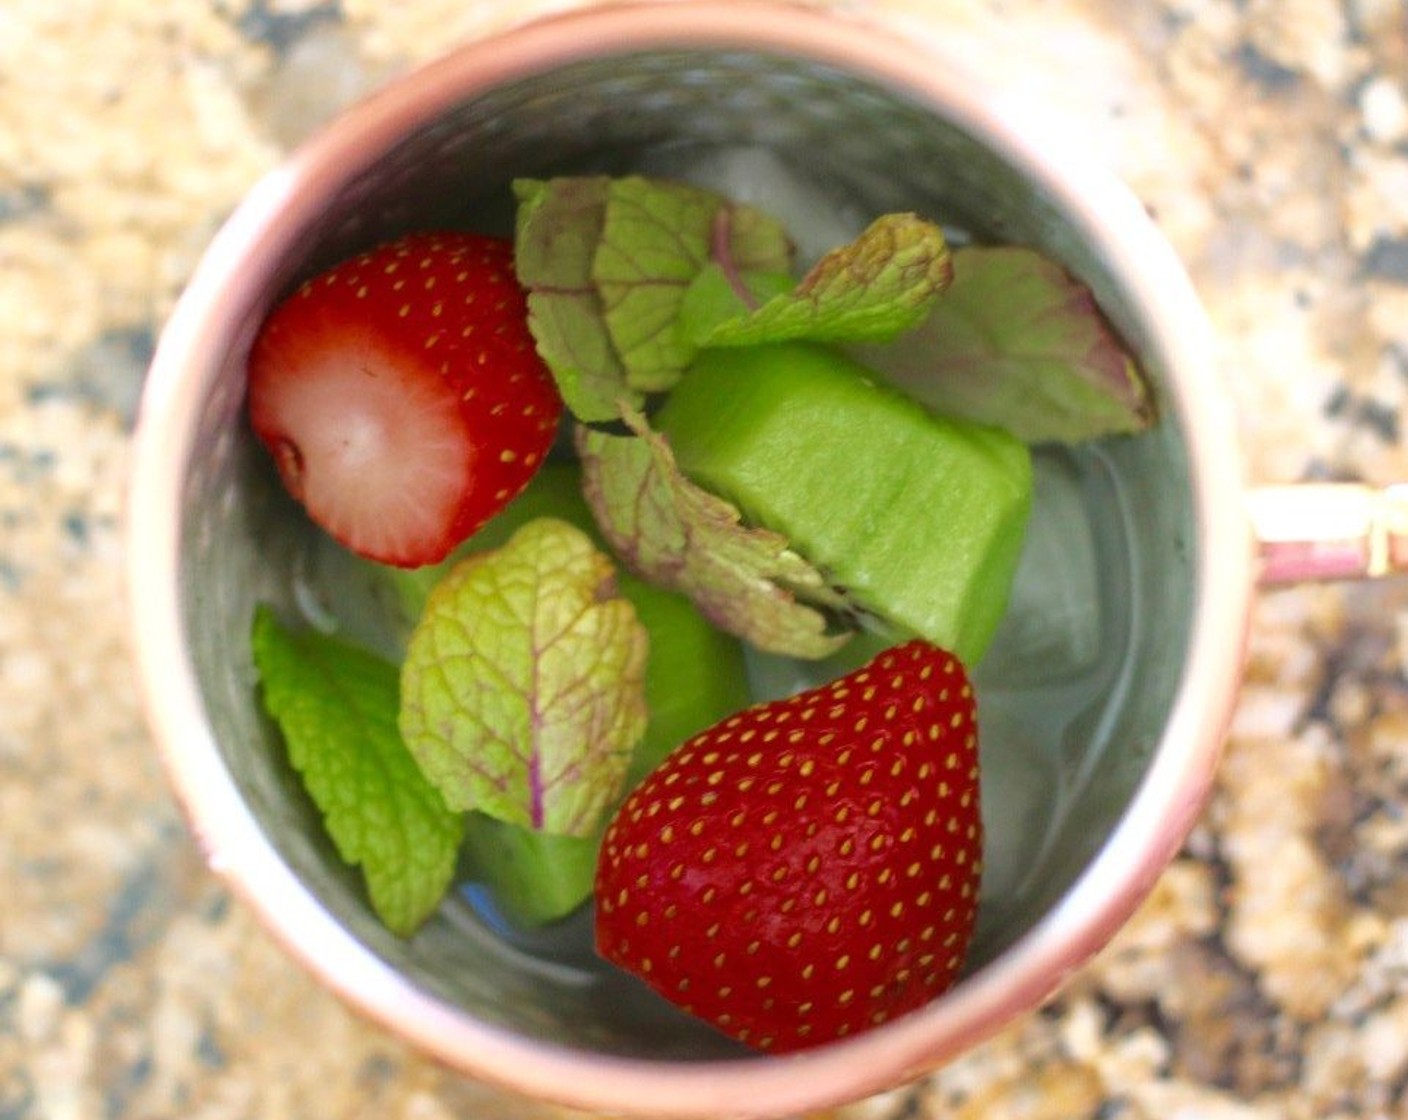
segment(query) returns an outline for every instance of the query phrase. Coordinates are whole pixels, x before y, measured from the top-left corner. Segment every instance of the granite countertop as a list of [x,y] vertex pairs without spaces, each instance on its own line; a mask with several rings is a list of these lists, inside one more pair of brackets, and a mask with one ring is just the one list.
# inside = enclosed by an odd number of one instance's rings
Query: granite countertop
[[[133,411],[154,338],[207,239],[254,178],[340,104],[450,41],[565,3],[458,0],[6,0],[0,8],[0,978],[0,1120],[561,1116],[462,1082],[361,1021],[295,967],[205,869],[174,806],[137,707],[123,630],[121,514]],[[845,1110],[846,1117],[1141,1120],[1408,1116],[1408,580],[1270,591],[1259,597],[1248,677],[1215,795],[1188,844],[1133,924],[1051,1004],[920,1084]],[[836,0],[848,10],[879,10],[914,34],[956,37],[1010,86],[1080,123],[1087,142],[1135,188],[1186,261],[1219,331],[1221,372],[1239,407],[1249,483],[1317,478],[1408,480],[1408,9],[1402,0]]]

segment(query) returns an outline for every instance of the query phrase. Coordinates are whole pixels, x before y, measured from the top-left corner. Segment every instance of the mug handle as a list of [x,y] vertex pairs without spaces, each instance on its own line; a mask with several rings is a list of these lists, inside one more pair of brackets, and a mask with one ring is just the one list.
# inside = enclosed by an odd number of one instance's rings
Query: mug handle
[[1256,487],[1248,491],[1247,502],[1259,563],[1259,585],[1267,587],[1310,581],[1376,578],[1408,569],[1408,484],[1377,486],[1361,483],[1308,483]]

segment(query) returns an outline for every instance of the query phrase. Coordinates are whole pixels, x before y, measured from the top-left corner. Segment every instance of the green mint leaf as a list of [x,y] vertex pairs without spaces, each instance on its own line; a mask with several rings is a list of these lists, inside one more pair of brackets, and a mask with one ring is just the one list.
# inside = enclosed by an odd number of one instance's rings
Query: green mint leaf
[[633,176],[610,181],[603,228],[591,272],[601,300],[604,319],[633,390],[666,391],[677,381],[697,349],[677,328],[685,290],[711,262],[723,263],[734,275],[787,272],[793,250],[785,232],[777,222],[752,207],[735,204],[714,192],[682,184]]
[[592,277],[592,264],[603,233],[610,182],[607,177],[580,177],[549,180],[518,180],[513,184],[518,202],[515,243],[515,272],[527,292],[528,324],[541,357],[550,369],[569,410],[580,419],[590,422],[616,418],[618,398],[639,400],[627,384],[626,371],[617,354]]
[[609,544],[643,577],[688,596],[710,622],[766,651],[813,659],[828,655],[840,647],[850,635],[829,633],[826,616],[798,596],[826,606],[842,606],[841,598],[781,534],[743,525],[737,507],[691,483],[680,470],[664,437],[652,431],[641,414],[628,409],[622,415],[634,436],[611,435],[578,426],[577,447],[583,466],[583,491]]
[[253,629],[253,652],[264,706],[281,730],[292,765],[321,813],[337,851],[344,860],[361,868],[374,911],[394,933],[408,935],[433,912],[454,876],[463,823],[422,774],[398,732],[399,684],[396,666],[333,637],[285,628],[267,607],[257,609]]
[[954,253],[955,278],[950,288],[921,327],[885,348],[861,349],[856,353],[907,394],[937,412],[999,426],[1029,443],[1074,441],[1147,429],[1155,419],[1154,403],[1145,380],[1099,310],[1089,289],[1041,254],[1021,247],[966,247]]
[[888,341],[921,323],[952,279],[952,262],[941,228],[910,214],[887,214],[875,220],[855,241],[826,253],[792,289],[763,300],[750,297],[747,282],[740,284],[718,263],[698,275],[680,304],[681,334],[698,347],[736,346],[795,340],[826,342]]
[[433,590],[409,641],[402,676],[401,732],[422,769],[454,809],[477,809],[507,822],[561,835],[589,836],[617,795],[635,745],[646,725],[644,678],[648,640],[631,604],[616,594],[613,565],[581,530],[557,519],[543,518],[524,525],[502,548],[466,558]]

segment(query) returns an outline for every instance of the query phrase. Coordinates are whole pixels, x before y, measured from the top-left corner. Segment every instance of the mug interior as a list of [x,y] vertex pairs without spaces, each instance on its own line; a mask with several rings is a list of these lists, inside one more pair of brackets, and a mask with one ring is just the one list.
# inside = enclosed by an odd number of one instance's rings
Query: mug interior
[[1099,589],[1084,647],[1048,655],[1039,674],[1023,650],[1046,639],[1022,615],[1040,596],[1018,591],[1014,612],[976,675],[983,731],[984,813],[990,853],[978,934],[958,993],[995,973],[1061,906],[1108,843],[1148,775],[1180,690],[1198,595],[1199,530],[1183,415],[1167,391],[1173,359],[1169,336],[1063,185],[980,129],[982,106],[955,107],[884,73],[766,44],[666,42],[565,52],[536,72],[485,76],[452,57],[421,90],[386,95],[321,138],[265,191],[252,238],[224,243],[224,268],[241,278],[242,300],[199,323],[209,368],[184,372],[198,384],[178,509],[180,634],[219,759],[264,838],[323,908],[384,964],[454,1010],[525,1036],[617,1058],[754,1061],[751,1055],[664,1005],[635,981],[592,963],[583,915],[563,932],[508,939],[458,894],[415,937],[395,938],[371,914],[356,876],[338,860],[258,705],[247,634],[256,601],[308,611],[310,599],[335,593],[309,584],[317,536],[283,493],[242,418],[244,366],[251,337],[272,303],[299,280],[339,258],[406,230],[450,226],[504,233],[511,229],[513,177],[693,164],[707,176],[708,152],[765,149],[812,189],[857,214],[909,210],[939,220],[962,238],[1036,246],[1087,283],[1157,389],[1162,419],[1152,432],[1082,450],[1037,453],[1053,503],[1021,576],[1042,587],[1043,566],[1066,565],[1077,585]]

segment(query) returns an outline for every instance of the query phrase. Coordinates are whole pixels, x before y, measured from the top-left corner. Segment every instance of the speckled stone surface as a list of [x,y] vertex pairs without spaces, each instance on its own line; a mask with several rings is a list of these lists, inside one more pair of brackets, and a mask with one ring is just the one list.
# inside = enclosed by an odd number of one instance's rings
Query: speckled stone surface
[[[568,4],[501,0],[3,0],[0,20],[0,1120],[540,1117],[562,1115],[462,1082],[357,1019],[294,966],[204,869],[169,795],[136,704],[124,637],[120,515],[134,406],[155,336],[207,239],[253,179],[336,107],[451,41]],[[923,1082],[845,1111],[854,1119],[1251,1120],[1408,1116],[1408,581],[1267,591],[1258,602],[1247,683],[1215,795],[1189,843],[1134,922],[1052,1004]],[[848,10],[873,11],[915,35],[963,40],[984,69],[1080,126],[1089,145],[1136,189],[1187,263],[1218,329],[1222,374],[1239,407],[1249,483],[1320,478],[1408,480],[1408,10],[1402,0],[840,0]]]

